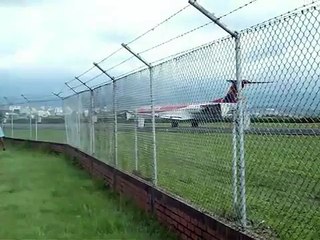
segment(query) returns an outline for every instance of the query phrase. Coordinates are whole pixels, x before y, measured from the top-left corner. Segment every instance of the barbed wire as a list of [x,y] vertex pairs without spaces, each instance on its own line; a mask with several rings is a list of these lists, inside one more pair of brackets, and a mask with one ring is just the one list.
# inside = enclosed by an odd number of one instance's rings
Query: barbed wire
[[[154,60],[156,61],[151,62],[151,65],[155,65],[162,64],[167,61],[174,60],[174,59],[187,54],[193,53],[193,52],[210,45],[217,41],[211,41],[207,43],[205,43],[203,44],[193,48],[170,55],[160,59]],[[116,80],[120,80],[122,78],[138,72],[146,69],[148,67],[143,66],[134,69],[128,72],[122,74],[115,77]],[[227,39],[227,37],[219,40],[219,42]]]
[[[27,99],[29,100],[27,101],[31,101],[35,100],[40,99],[40,100],[52,97],[53,98],[54,98],[52,94],[40,95],[36,95],[25,93],[27,94],[21,94],[20,96],[3,96],[3,98],[5,98],[10,101],[16,101],[14,100],[27,102],[26,98]],[[25,97],[23,101],[23,99],[22,95]]]
[[103,75],[104,75],[103,71],[102,73],[100,73],[97,75],[86,81],[85,83],[88,83],[98,78]]
[[24,105],[33,103],[37,103],[52,102],[61,101],[61,99],[56,98],[52,97],[50,98],[34,99],[29,99],[28,101],[18,100],[13,100],[11,99],[7,102],[3,102],[3,100],[0,104],[1,107],[13,105]]
[[81,77],[92,70],[93,69],[96,67],[94,66],[90,67],[89,69],[77,76],[79,79]]
[[[162,46],[180,38],[192,33],[209,25],[214,23],[211,21],[196,27],[192,29],[182,33],[174,37],[167,40],[156,45],[139,52],[139,54],[141,54],[145,53]],[[258,1],[259,0],[253,0],[241,6],[240,6],[229,12],[218,17],[219,20],[223,18],[244,8]]]
[[220,19],[232,14],[233,13],[234,13],[254,3],[259,0],[253,0],[249,2],[236,8],[225,14],[220,16],[219,18],[218,16],[218,20],[220,20]]
[[128,76],[134,73],[147,69],[148,67],[147,68],[144,64],[144,66],[141,66],[129,71],[124,73],[117,76],[115,76],[115,80],[119,80],[124,77]]
[[[95,66],[93,66],[91,67],[76,77],[80,78],[81,77],[95,68]],[[68,81],[65,83],[70,83],[76,81],[76,79],[73,79]]]
[[[214,22],[210,21],[178,35],[172,38],[158,44],[142,51],[138,54],[142,54],[152,50],[158,48],[175,40],[183,37],[189,34],[207,26]],[[170,16],[142,34],[135,38],[126,44],[130,44],[136,41],[146,35],[171,19],[189,7],[191,5],[187,5],[180,9]],[[259,0],[253,0],[244,4],[225,14],[224,14],[217,18],[220,19],[230,15],[258,1]],[[106,72],[116,68],[134,58],[134,56],[132,56],[107,69]],[[121,46],[120,48],[110,54],[97,63],[101,63],[117,53],[123,49]],[[116,77],[119,78],[139,70],[143,69],[143,67],[139,67],[124,74],[122,74]],[[89,83],[103,75],[103,73],[99,73],[101,74],[96,75],[90,79],[83,83]],[[81,77],[96,67],[94,65],[87,70],[77,76]],[[194,50],[192,49],[177,53],[170,56],[180,55],[188,52]],[[299,8],[294,9],[296,10],[305,7],[319,1],[320,0],[316,0],[309,4],[306,4]],[[81,84],[72,87],[73,90],[85,85]],[[159,60],[153,62],[158,62],[162,60],[168,59],[168,56]],[[68,83],[72,82],[77,80],[73,79],[67,82]],[[60,92],[61,93],[63,92],[63,88]],[[71,91],[71,88],[66,90]],[[285,14],[279,15],[284,16]],[[200,48],[197,47],[193,49]]]
[[[138,54],[142,54],[152,50],[160,47],[180,38],[207,26],[214,23],[210,21],[178,35],[172,38],[158,44],[142,51]],[[127,43],[127,45],[131,44],[136,41],[143,37],[152,31],[159,27],[173,18],[188,8],[190,5],[188,4],[171,15],[156,25],[135,38]],[[236,12],[259,0],[251,0],[251,1],[238,7],[231,11],[225,14],[220,16],[218,19],[220,19]],[[130,57],[113,66],[106,70],[107,72],[125,63],[135,57],[133,56]],[[105,61],[123,49],[121,46],[120,48],[110,54],[98,62],[98,64],[99,64]],[[88,83],[92,81],[101,75],[102,74],[99,74],[90,79],[84,82]],[[94,66],[89,69],[78,76],[79,77],[83,76],[84,75],[90,71],[94,68]],[[70,81],[70,82],[75,81],[75,79],[71,80]],[[76,87],[75,88],[82,86],[80,85]]]
[[142,54],[157,48],[169,43],[175,40],[185,36],[204,27],[205,27],[213,23],[211,20],[210,22],[208,22],[204,24],[192,29],[188,31],[178,35],[172,38],[158,44],[142,51],[138,53],[141,54]]
[[320,2],[320,0],[315,0],[310,3],[305,4],[299,7],[293,9],[275,17],[262,22],[256,25],[248,27],[248,28],[241,30],[241,32],[244,32],[251,31],[267,24],[272,24],[270,23],[277,21],[275,20],[284,19],[286,15],[287,16],[293,15],[298,13],[296,13],[296,12],[303,9],[311,6],[316,4],[316,3]]
[[105,61],[114,55],[119,52],[123,49],[121,46],[120,48],[116,50],[104,58],[102,60],[98,61],[98,65],[99,64]]
[[[210,21],[178,35],[165,41],[151,47],[142,51],[138,54],[142,54],[167,44],[175,40],[186,36],[191,33],[214,23]],[[132,43],[138,40],[168,21],[188,8],[191,5],[187,5],[180,9],[170,16],[153,27],[127,43],[127,45]],[[234,9],[229,12],[222,15],[217,19],[223,18],[232,14],[258,1],[259,0],[252,0]],[[134,56],[132,56],[107,69],[106,72],[116,68],[134,58]],[[123,49],[121,46],[120,48],[110,54],[98,62],[99,63],[103,62],[117,53]],[[119,78],[139,70],[143,69],[143,67],[139,67],[124,74],[122,74],[116,77]],[[100,74],[96,75],[83,83],[87,83],[91,82],[104,74],[100,73]],[[294,11],[305,7],[313,4],[320,1],[320,0],[316,0],[308,4],[305,4],[301,7],[294,9]],[[96,67],[94,65],[87,70],[77,76],[81,77]],[[194,50],[192,49],[188,50],[171,55],[172,56],[180,55],[188,52]],[[79,84],[71,88],[76,89],[85,85]],[[153,63],[168,59],[168,56],[159,60],[154,61]],[[284,16],[293,11],[290,11],[277,17],[278,18]],[[66,83],[74,82],[76,79],[72,79]],[[60,92],[61,93],[63,92],[63,88]],[[197,47],[193,49],[200,48]],[[203,44],[205,45],[209,43]]]
[[99,88],[113,83],[113,81],[108,81],[98,84],[92,86],[92,88],[96,90],[97,89]]
[[[86,84],[90,82],[103,75],[105,73],[100,73],[98,74],[86,81],[83,82]],[[79,84],[75,86],[70,86],[70,88],[72,88],[74,90],[79,88],[80,87],[87,87],[82,83]],[[67,89],[70,90],[72,89]],[[89,85],[88,87],[90,87]]]
[[159,27],[170,20],[171,19],[182,12],[190,6],[189,4],[177,11],[173,14],[153,27],[137,37],[126,44],[128,45],[136,41],[144,36],[150,32],[155,30],[155,29]]
[[[193,48],[178,52],[162,58],[156,60],[150,63],[153,65],[160,64],[165,62],[169,60],[173,60],[175,58],[191,53],[197,50],[205,47],[211,44],[212,44],[218,40],[214,40],[216,41],[211,41],[195,47]],[[217,41],[221,41],[227,39],[227,37],[219,40]]]
[[[184,7],[180,9],[168,17],[164,20],[157,24],[153,27],[141,34],[132,40],[127,43],[127,45],[128,45],[138,40],[146,35],[150,32],[155,30],[155,29],[159,27],[170,20],[174,17],[181,13],[182,12],[190,6],[189,4]],[[105,61],[123,49],[121,46],[120,48],[110,54],[98,62],[98,64],[99,64]]]
[[115,65],[107,69],[106,71],[109,71],[125,63],[134,58],[136,57],[132,56]]

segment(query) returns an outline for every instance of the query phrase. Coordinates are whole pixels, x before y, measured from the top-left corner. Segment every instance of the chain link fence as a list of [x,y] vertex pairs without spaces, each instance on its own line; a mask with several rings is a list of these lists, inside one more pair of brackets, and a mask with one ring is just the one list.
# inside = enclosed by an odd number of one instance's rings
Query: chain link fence
[[247,100],[250,105],[251,123],[250,132],[245,136],[247,205],[248,215],[252,228],[268,232],[276,237],[283,239],[316,239],[320,237],[319,187],[320,173],[319,162],[320,150],[319,143],[320,80],[319,58],[320,48],[320,20],[319,9],[313,7],[302,11],[289,14],[246,30],[241,33],[242,55],[242,74],[244,78],[259,81],[268,81],[272,83],[248,87],[246,92]]
[[320,73],[320,11],[318,5],[292,12],[242,31],[238,33],[239,46],[233,37],[227,37],[175,56],[160,63],[116,79],[111,79],[105,85],[65,98],[63,102],[64,121],[60,114],[52,113],[52,106],[58,106],[58,102],[41,105],[30,103],[22,104],[19,111],[8,106],[4,111],[4,129],[7,136],[48,141],[65,142],[119,169],[142,178],[240,229],[247,231],[260,238],[271,239],[320,239],[320,166],[319,162],[320,150],[320,83],[319,79]]
[[0,105],[0,110],[1,114],[0,119],[5,135],[4,136],[17,138],[44,141],[57,142],[66,143],[66,138],[65,123],[61,100],[46,100],[44,101],[36,101],[12,104],[11,103]]

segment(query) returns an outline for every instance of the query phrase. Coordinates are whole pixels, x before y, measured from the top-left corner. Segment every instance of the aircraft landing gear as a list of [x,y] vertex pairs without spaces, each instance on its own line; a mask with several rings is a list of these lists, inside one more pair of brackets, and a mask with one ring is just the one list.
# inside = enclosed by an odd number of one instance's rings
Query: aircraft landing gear
[[171,127],[174,128],[175,128],[179,126],[179,122],[177,121],[172,121],[171,123]]
[[191,121],[191,126],[194,127],[198,127],[199,125],[198,121],[194,120]]

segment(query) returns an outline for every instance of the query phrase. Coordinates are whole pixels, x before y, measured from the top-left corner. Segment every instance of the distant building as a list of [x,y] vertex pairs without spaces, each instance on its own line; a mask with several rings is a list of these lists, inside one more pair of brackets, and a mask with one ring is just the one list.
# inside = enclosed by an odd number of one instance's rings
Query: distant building
[[64,114],[63,113],[63,109],[60,107],[56,107],[54,110],[54,115],[57,116],[63,116]]

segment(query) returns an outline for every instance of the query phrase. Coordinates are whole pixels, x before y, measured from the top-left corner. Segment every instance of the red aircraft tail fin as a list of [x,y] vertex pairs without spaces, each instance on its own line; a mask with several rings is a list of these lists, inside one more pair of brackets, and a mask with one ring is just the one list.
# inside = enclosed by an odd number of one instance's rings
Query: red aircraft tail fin
[[[236,103],[237,101],[238,90],[237,87],[237,81],[235,80],[228,80],[226,81],[231,83],[231,85],[226,95],[222,98],[216,99],[211,102],[218,103]],[[255,82],[246,80],[242,80],[242,88],[243,88],[248,84],[257,84],[268,83],[272,83],[270,82]]]

